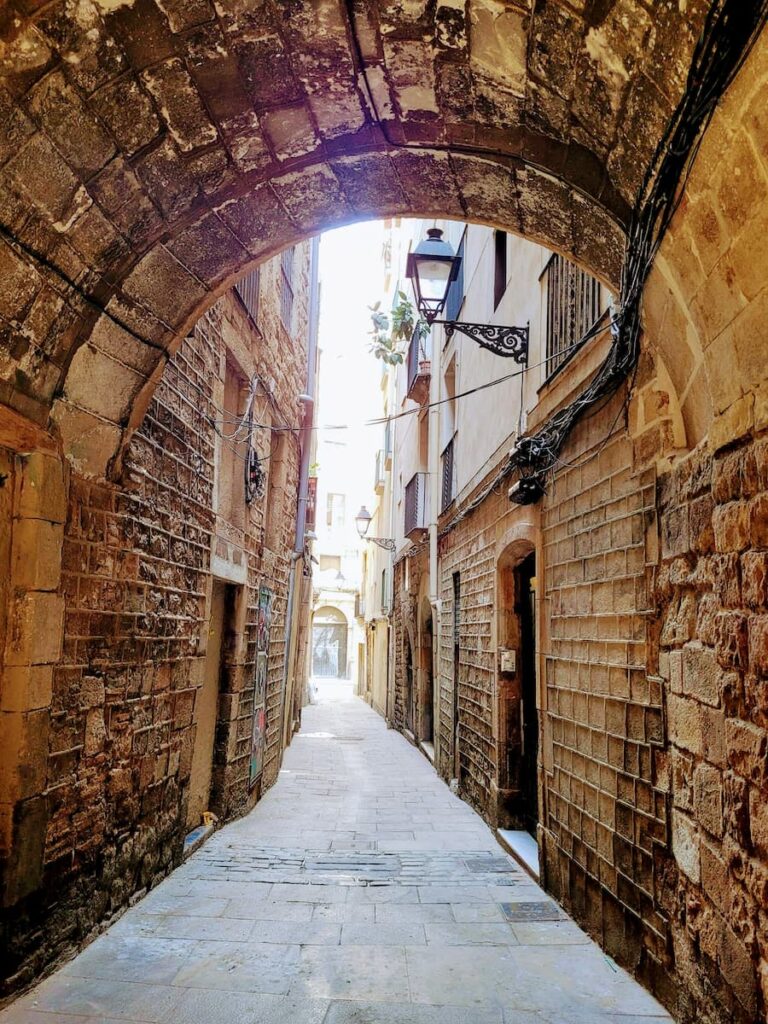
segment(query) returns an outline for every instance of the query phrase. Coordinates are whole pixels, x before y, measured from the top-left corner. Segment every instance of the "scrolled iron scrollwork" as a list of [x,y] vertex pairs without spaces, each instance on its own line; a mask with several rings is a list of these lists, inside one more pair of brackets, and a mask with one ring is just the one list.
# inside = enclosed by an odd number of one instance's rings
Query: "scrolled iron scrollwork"
[[451,321],[441,321],[444,325],[446,337],[450,338],[456,331],[463,333],[481,346],[497,355],[514,359],[519,364],[527,364],[529,343],[529,326],[509,326]]

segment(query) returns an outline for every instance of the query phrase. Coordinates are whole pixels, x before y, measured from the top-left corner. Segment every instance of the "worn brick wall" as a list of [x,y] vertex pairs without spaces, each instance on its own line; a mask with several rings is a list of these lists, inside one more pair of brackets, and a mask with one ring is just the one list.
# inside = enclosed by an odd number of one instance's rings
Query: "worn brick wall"
[[[541,506],[541,533],[537,547],[543,680],[540,717],[541,840],[544,884],[613,956],[638,974],[682,1022],[745,1023],[765,1019],[768,945],[764,914],[768,899],[768,556],[768,439],[748,434],[714,455],[698,449],[656,481],[656,454],[670,442],[663,422],[635,439],[629,434],[623,395],[578,427],[570,439]],[[495,821],[494,786],[498,784],[503,756],[493,709],[499,690],[495,665],[494,584],[500,541],[522,514],[502,494],[492,493],[479,508],[441,538],[441,625],[438,769],[445,779],[454,777],[454,630],[453,573],[460,573],[458,695],[459,791],[490,820]],[[417,585],[406,594],[396,573],[396,700],[402,700],[400,627],[414,621]]]
[[672,939],[677,974],[684,988],[681,1017],[686,1020],[748,1022],[767,1019],[768,935],[765,916],[768,899],[768,479],[768,439],[747,437],[712,457],[706,450],[695,452],[666,477],[660,490],[662,557],[656,592],[659,608],[658,662],[666,700],[668,745],[658,770],[671,802],[671,854],[666,863],[666,884],[658,895],[673,924]]
[[[214,756],[211,808],[224,819],[247,809],[277,775],[282,751],[283,677],[288,578],[295,525],[299,451],[296,432],[290,431],[282,448],[281,488],[274,494],[269,539],[264,532],[267,495],[250,505],[244,526],[237,530],[217,515],[214,496],[219,430],[232,431],[218,410],[229,344],[245,345],[271,397],[260,394],[256,421],[271,409],[271,424],[295,427],[301,422],[298,395],[306,389],[307,245],[300,248],[295,289],[297,296],[296,341],[290,341],[279,322],[279,260],[263,269],[259,332],[254,330],[233,292],[225,295],[200,322],[170,362],[125,456],[120,479],[113,483],[89,481],[72,473],[62,555],[62,587],[65,611],[63,652],[53,671],[47,767],[44,771],[45,831],[42,883],[6,913],[3,926],[9,957],[3,965],[9,990],[21,986],[86,938],[180,861],[195,733],[193,718],[205,661],[203,641],[209,614],[212,552],[228,545],[248,560],[239,626],[224,649]],[[259,587],[263,584],[274,591],[266,696],[267,742],[261,786],[248,791]],[[272,431],[256,430],[253,443],[266,460],[274,456]]]

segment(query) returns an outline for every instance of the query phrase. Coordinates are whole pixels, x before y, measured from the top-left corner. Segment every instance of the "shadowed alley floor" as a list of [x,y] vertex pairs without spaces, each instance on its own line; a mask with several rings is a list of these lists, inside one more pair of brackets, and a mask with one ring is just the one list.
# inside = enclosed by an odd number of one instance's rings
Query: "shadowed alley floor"
[[304,710],[303,728],[287,753],[279,780],[249,816],[218,831],[204,847],[72,961],[0,1014],[0,1024],[89,1024],[112,1021],[140,1021],[152,1024],[529,1024],[649,1024],[670,1020],[658,1003],[617,966],[501,850],[485,823],[441,782],[426,759],[345,687],[320,685],[319,703]]

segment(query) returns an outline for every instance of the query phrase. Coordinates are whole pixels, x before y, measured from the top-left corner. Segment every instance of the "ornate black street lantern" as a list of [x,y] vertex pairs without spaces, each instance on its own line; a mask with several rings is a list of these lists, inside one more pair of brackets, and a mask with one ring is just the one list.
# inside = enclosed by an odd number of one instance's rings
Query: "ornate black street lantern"
[[366,539],[376,544],[380,547],[388,551],[393,552],[397,549],[395,539],[374,537],[367,537],[367,532],[370,526],[372,520],[372,516],[365,506],[362,506],[355,518],[355,523],[357,531],[361,539]]
[[437,228],[430,228],[426,237],[407,258],[406,276],[411,282],[419,314],[430,326],[436,323],[444,325],[446,334],[449,339],[455,331],[461,332],[483,347],[501,356],[513,358],[519,364],[528,363],[529,325],[523,327],[459,322],[438,319],[445,307],[451,284],[457,279],[462,257],[455,254],[451,245],[442,238],[443,232]]
[[427,230],[427,238],[421,241],[414,251],[407,254],[406,275],[412,284],[418,310],[425,321],[431,326],[443,311],[451,283],[457,279],[462,258],[455,254],[451,245],[442,238],[443,232],[436,227]]

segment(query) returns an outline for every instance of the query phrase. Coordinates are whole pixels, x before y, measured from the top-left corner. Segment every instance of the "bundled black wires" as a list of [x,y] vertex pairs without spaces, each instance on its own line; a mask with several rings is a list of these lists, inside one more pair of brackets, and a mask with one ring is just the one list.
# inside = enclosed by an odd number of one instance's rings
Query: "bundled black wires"
[[[519,440],[509,462],[508,471],[519,470],[523,484],[520,497],[542,495],[547,474],[560,461],[558,457],[572,429],[587,410],[614,395],[631,374],[634,379],[640,353],[641,303],[644,287],[665,233],[678,207],[706,129],[721,98],[743,64],[768,18],[768,0],[718,0],[710,9],[694,52],[685,90],[654,153],[639,190],[629,228],[622,279],[620,307],[612,325],[613,343],[608,355],[590,384],[572,403],[555,413],[541,430]],[[624,403],[606,436],[601,449],[613,433]]]

